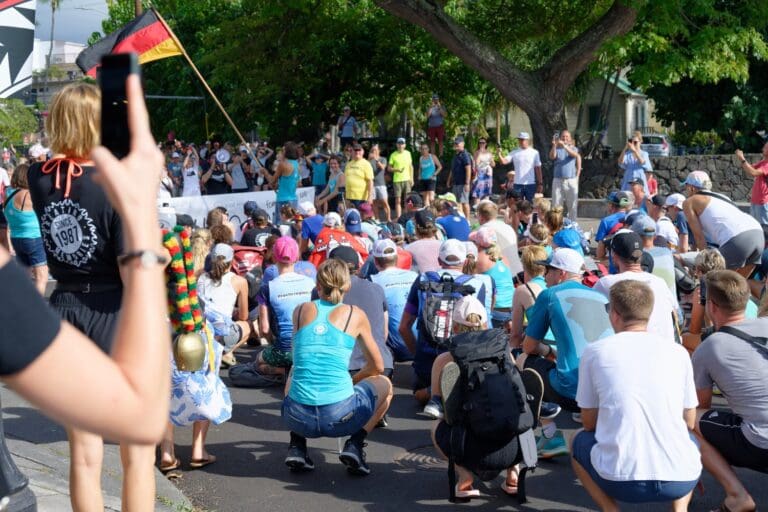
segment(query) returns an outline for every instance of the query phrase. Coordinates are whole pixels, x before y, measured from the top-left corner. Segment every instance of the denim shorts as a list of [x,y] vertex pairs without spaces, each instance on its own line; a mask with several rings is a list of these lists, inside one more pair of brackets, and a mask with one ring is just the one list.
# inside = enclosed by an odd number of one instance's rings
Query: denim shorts
[[282,417],[289,430],[297,433],[307,438],[332,437],[344,437],[349,436],[360,430],[372,417],[376,404],[376,392],[374,387],[371,383],[363,381],[354,386],[354,393],[348,398],[336,403],[322,406],[310,406],[301,404],[286,396],[282,406]]
[[690,481],[667,481],[651,480],[617,481],[607,480],[600,476],[594,468],[591,461],[591,450],[597,443],[594,432],[581,431],[577,434],[573,441],[572,451],[573,457],[589,474],[598,487],[615,500],[630,503],[669,502],[680,498],[691,492],[697,483],[698,479]]
[[761,225],[768,225],[768,203],[764,204],[754,204],[753,202],[750,206],[751,214]]
[[46,265],[47,261],[42,237],[37,238],[11,238],[11,243],[16,255],[17,260],[26,267],[36,267]]

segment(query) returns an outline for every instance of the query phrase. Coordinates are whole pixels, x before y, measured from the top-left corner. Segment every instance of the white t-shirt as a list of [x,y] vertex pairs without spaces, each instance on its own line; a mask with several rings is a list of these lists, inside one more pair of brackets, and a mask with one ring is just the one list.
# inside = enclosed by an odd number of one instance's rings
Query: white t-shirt
[[540,155],[538,151],[530,147],[524,149],[516,149],[508,154],[507,159],[511,159],[513,167],[515,171],[515,184],[523,185],[534,184],[536,183],[535,167],[541,167]]
[[598,414],[595,435],[597,443],[591,450],[591,463],[600,476],[611,481],[660,480],[665,481],[690,481],[698,479],[702,469],[699,450],[691,438],[683,417],[683,409],[694,409],[698,404],[690,358],[684,348],[646,332],[623,332],[588,344],[581,355],[576,400],[581,408],[598,408]]
[[185,197],[201,196],[200,181],[197,164],[191,167],[188,167],[182,170],[183,178],[183,189],[182,196]]
[[497,243],[504,257],[507,261],[509,268],[513,275],[517,274],[523,270],[518,252],[517,239],[517,235],[513,227],[497,219],[484,224],[482,226],[491,228],[495,231],[497,238]]
[[678,303],[676,298],[672,293],[664,280],[647,272],[624,272],[619,274],[603,276],[596,284],[593,289],[603,294],[609,298],[611,286],[619,281],[628,280],[640,281],[650,286],[654,296],[654,306],[648,324],[649,332],[656,334],[667,340],[674,342],[675,338],[675,328],[672,322],[672,312],[678,310]]
[[662,237],[670,244],[674,245],[676,247],[679,243],[679,237],[676,228],[670,219],[662,215],[656,223],[656,232],[657,236]]

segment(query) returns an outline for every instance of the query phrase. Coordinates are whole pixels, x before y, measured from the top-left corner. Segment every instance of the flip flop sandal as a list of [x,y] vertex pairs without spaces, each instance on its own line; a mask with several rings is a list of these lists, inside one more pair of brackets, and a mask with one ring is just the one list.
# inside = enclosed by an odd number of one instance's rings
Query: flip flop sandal
[[518,486],[517,484],[513,485],[509,485],[505,479],[501,484],[501,488],[504,493],[509,496],[514,496],[515,498],[518,494]]
[[159,469],[161,473],[166,474],[172,471],[179,469],[181,465],[181,463],[178,458],[174,458],[170,463],[159,465]]
[[521,373],[521,379],[525,387],[528,402],[534,417],[534,426],[538,423],[544,391],[544,384],[540,375],[534,369],[526,368]]
[[480,492],[478,489],[460,490],[457,483],[455,490],[456,498],[463,499],[469,499],[473,498],[480,497]]
[[454,362],[450,362],[446,364],[441,373],[440,382],[440,389],[443,397],[444,415],[445,422],[449,425],[454,424],[462,407],[460,390],[455,387],[460,377],[460,367]]
[[206,458],[202,459],[191,459],[189,465],[191,469],[199,469],[211,464],[217,461],[216,456],[210,455]]

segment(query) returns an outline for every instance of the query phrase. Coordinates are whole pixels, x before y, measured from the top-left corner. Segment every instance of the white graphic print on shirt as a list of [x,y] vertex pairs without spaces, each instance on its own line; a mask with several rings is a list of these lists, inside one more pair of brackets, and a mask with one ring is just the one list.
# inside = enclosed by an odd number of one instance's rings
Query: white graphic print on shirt
[[41,219],[41,230],[47,250],[59,261],[79,268],[90,260],[96,248],[98,239],[96,233],[96,227],[88,212],[70,199],[66,199],[46,206]]

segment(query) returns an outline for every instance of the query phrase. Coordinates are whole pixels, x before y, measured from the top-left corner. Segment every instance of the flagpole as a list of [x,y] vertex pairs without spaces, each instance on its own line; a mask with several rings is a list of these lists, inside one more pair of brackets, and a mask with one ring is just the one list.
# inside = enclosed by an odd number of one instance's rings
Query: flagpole
[[186,51],[184,47],[180,41],[164,19],[160,14],[155,7],[150,7],[154,12],[184,56],[194,72],[223,114],[228,122],[239,138],[242,145],[246,147],[249,155],[255,159],[255,157],[252,152],[241,133],[222,105],[217,97]]

